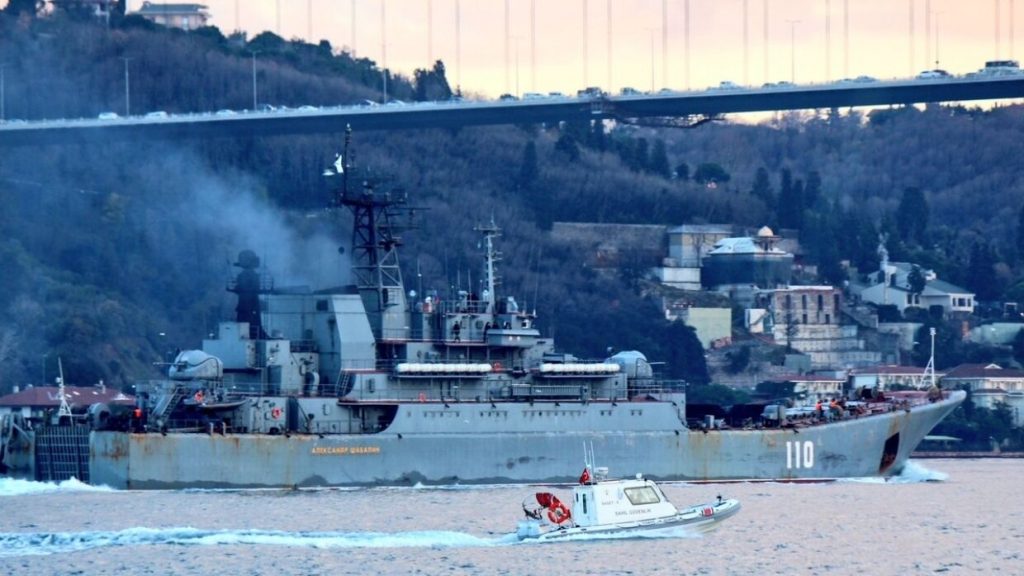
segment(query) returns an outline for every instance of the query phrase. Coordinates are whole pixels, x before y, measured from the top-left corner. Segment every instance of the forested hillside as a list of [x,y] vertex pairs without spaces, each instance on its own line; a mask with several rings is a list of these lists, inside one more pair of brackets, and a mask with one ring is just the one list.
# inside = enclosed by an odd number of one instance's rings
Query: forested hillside
[[[679,376],[704,380],[702,352],[683,345],[693,334],[667,323],[640,283],[598,273],[582,263],[593,246],[560,245],[547,233],[553,221],[677,224],[710,222],[795,229],[826,280],[840,283],[847,272],[840,259],[868,271],[876,265],[879,231],[887,234],[892,259],[912,258],[991,299],[1017,294],[1024,244],[1019,225],[1024,193],[1019,175],[1024,119],[1018,106],[987,111],[935,107],[874,112],[788,115],[758,125],[716,122],[691,130],[653,130],[621,125],[506,126],[468,129],[355,133],[355,163],[407,191],[419,215],[403,246],[404,274],[410,287],[443,291],[479,278],[480,251],[473,227],[492,218],[502,228],[504,290],[541,315],[540,327],[566,350],[584,357],[603,357],[608,348],[641,350]],[[154,365],[176,348],[193,347],[235,308],[224,288],[239,250],[255,249],[278,286],[303,284],[317,288],[345,283],[346,264],[336,249],[348,243],[348,214],[328,209],[336,183],[320,175],[342,148],[343,134],[325,136],[4,148],[0,162],[0,390],[54,377],[59,356],[70,381],[123,384],[157,375]],[[0,53],[6,66],[6,117],[27,119],[89,116],[124,109],[123,58],[129,58],[132,113],[251,108],[251,51],[256,51],[260,102],[278,105],[334,105],[378,98],[381,73],[373,62],[265,34],[252,39],[226,38],[211,28],[188,33],[158,29],[128,17],[109,28],[57,15],[41,21],[0,14]],[[406,100],[445,96],[444,64],[426,63],[411,79],[392,77],[388,88]]]

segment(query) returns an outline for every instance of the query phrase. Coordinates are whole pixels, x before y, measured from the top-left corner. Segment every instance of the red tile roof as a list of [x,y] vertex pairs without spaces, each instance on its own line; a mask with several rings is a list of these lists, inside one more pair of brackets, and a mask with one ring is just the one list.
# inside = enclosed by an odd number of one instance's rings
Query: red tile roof
[[780,375],[773,376],[767,381],[774,382],[844,382],[846,379],[817,375],[813,375],[807,374],[803,375],[795,374],[782,374]]
[[1000,379],[1024,379],[1024,371],[1013,369],[1004,369],[996,364],[962,364],[947,372],[946,379],[975,379],[979,378]]
[[[909,375],[918,376],[924,373],[924,367],[892,365],[880,365],[880,366],[857,368],[852,371],[853,375]],[[937,375],[942,374],[938,370]]]
[[[65,395],[70,406],[86,407],[97,402],[124,404],[134,404],[135,398],[124,394],[115,388],[110,388],[65,386]],[[54,386],[46,386],[44,387],[34,387],[0,397],[0,407],[11,407],[15,408],[28,407],[46,408],[59,406],[58,388]]]

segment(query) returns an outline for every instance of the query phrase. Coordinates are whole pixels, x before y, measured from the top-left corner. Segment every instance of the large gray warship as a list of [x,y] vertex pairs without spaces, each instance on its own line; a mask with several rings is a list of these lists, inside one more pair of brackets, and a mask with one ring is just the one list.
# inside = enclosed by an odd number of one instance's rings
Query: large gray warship
[[481,227],[484,266],[480,294],[464,290],[447,299],[405,291],[399,266],[396,212],[406,197],[365,187],[350,192],[346,179],[336,199],[355,216],[351,254],[355,285],[317,292],[275,289],[258,273],[259,259],[249,251],[238,256],[240,272],[228,288],[238,296],[235,320],[221,323],[215,337],[203,341],[202,349],[179,352],[163,381],[138,384],[137,407],[94,404],[82,415],[63,410],[50,421],[30,421],[12,413],[0,424],[0,453],[7,474],[38,480],[77,479],[123,489],[231,488],[573,482],[583,444],[592,445],[603,465],[660,480],[717,481],[745,479],[790,481],[897,475],[923,437],[966,397],[962,391],[865,402],[857,415],[811,425],[793,424],[783,412],[766,414],[756,426],[732,429],[687,425],[685,385],[655,378],[651,365],[640,352],[624,352],[599,361],[585,361],[561,352],[535,326],[536,317],[510,297],[498,297],[496,226]]

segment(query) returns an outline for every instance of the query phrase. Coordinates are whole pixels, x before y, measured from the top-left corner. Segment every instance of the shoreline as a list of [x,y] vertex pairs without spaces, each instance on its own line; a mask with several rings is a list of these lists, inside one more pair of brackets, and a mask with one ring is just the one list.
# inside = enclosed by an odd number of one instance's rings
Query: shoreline
[[1024,458],[1024,452],[989,452],[965,451],[961,452],[957,451],[916,451],[911,453],[910,459],[936,459],[940,458],[945,459],[981,459],[1000,458],[1004,459],[1009,458]]

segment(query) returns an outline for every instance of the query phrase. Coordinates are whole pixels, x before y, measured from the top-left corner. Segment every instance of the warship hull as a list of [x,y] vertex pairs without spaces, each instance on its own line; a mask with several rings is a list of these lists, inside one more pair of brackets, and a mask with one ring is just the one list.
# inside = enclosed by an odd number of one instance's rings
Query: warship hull
[[581,359],[561,351],[538,328],[536,314],[509,294],[499,297],[497,225],[480,226],[484,260],[478,283],[441,292],[406,290],[397,253],[404,193],[378,191],[364,178],[362,190],[348,189],[351,166],[335,166],[344,177],[334,202],[352,211],[351,285],[324,289],[274,288],[253,251],[243,250],[234,265],[242,270],[226,288],[237,296],[234,321],[223,321],[198,350],[182,350],[168,367],[166,380],[136,383],[135,407],[94,404],[73,415],[61,387],[62,409],[54,415],[25,417],[10,413],[0,420],[0,472],[38,480],[77,479],[123,489],[242,488],[385,485],[572,482],[584,446],[592,446],[602,466],[642,473],[653,479],[687,481],[802,480],[898,474],[911,453],[932,427],[964,400],[965,392],[942,393],[932,382],[934,395],[885,400],[882,390],[847,390],[849,406],[812,418],[787,413],[780,403],[736,429],[687,423],[685,382],[660,379],[642,352],[624,349],[602,360]]
[[[793,481],[898,475],[913,450],[933,426],[963,401],[964,392],[953,392],[940,401],[875,415],[801,428],[694,431],[681,426],[671,403],[659,402],[496,404],[482,403],[402,405],[389,428],[376,434],[332,435],[298,434],[231,434],[87,432],[87,457],[77,475],[94,484],[126,489],[235,488],[574,482],[584,443],[592,444],[602,463],[620,470],[635,470],[658,480],[695,481],[763,480]],[[37,453],[8,453],[11,472],[28,477],[46,476],[45,470],[36,470]],[[444,422],[432,431],[423,422]],[[509,433],[509,419],[522,430]],[[506,430],[494,430],[499,419]]]

